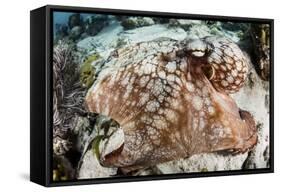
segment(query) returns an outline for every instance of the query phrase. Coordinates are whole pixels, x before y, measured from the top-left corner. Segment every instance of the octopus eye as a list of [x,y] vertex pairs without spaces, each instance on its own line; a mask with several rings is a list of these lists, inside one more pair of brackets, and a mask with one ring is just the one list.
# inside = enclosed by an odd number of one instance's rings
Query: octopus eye
[[204,65],[202,68],[203,71],[206,76],[209,80],[212,80],[214,78],[215,74],[215,68],[211,65]]
[[214,87],[219,91],[227,93],[234,93],[240,90],[243,86],[247,78],[248,70],[248,61],[238,45],[228,39],[222,38],[209,37],[205,39],[208,44],[212,46],[208,55],[207,59],[207,63],[212,66],[213,69],[207,68],[203,70],[211,82]]
[[194,50],[196,51],[192,51],[191,54],[196,57],[203,57],[205,54],[205,52],[200,50]]
[[195,39],[197,40],[192,40],[187,44],[187,48],[186,49],[188,53],[192,56],[197,57],[201,57],[205,56],[206,51],[207,51],[208,46],[207,45],[205,42],[199,39]]

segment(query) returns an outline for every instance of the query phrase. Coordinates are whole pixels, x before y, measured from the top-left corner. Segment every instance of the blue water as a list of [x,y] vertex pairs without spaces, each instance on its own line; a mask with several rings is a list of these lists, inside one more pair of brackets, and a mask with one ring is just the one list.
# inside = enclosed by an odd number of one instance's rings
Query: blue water
[[[68,19],[72,14],[76,14],[73,12],[54,12],[53,17],[54,23],[53,21],[54,25],[57,24],[66,24],[68,23]],[[97,14],[80,14],[83,20],[84,20],[88,17],[90,16],[99,15]]]
[[[53,31],[54,37],[55,37],[57,29],[56,27],[63,24],[67,26],[68,24],[68,20],[71,15],[75,14],[75,12],[54,12],[53,15]],[[95,16],[100,15],[102,14],[93,14],[95,13],[91,14],[87,13],[88,14],[82,13],[80,13],[80,15],[83,21],[90,16]]]

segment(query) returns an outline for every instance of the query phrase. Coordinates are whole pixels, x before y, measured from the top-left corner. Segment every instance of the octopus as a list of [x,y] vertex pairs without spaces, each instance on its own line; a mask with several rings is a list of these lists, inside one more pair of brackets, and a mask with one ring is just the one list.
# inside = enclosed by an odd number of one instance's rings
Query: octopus
[[85,100],[87,110],[107,116],[118,122],[123,134],[123,141],[117,144],[116,148],[110,150],[105,148],[100,154],[100,162],[103,166],[116,167],[127,170],[127,172],[169,161],[189,157],[195,154],[217,152],[228,152],[232,154],[244,153],[253,148],[257,142],[257,132],[254,119],[250,113],[239,108],[230,95],[239,91],[246,81],[248,73],[248,61],[239,46],[227,38],[211,36],[206,38],[179,41],[163,38],[148,42],[142,42],[115,50],[104,73],[99,75],[98,79],[88,91]]

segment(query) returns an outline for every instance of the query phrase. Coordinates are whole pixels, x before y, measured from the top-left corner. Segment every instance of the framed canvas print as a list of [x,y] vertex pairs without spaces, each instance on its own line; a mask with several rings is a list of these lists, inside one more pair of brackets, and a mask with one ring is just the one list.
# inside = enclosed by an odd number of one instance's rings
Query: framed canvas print
[[48,5],[31,11],[31,110],[30,175],[31,181],[47,186],[71,185],[82,184],[182,178],[245,174],[273,172],[273,26],[273,20],[265,19],[152,12],[57,6]]

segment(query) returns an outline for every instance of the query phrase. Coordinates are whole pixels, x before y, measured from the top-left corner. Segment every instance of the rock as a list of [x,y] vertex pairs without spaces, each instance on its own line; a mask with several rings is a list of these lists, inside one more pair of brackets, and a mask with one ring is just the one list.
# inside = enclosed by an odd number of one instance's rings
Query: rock
[[156,25],[157,24],[165,24],[169,23],[170,19],[168,18],[161,18],[155,17],[157,18],[153,18],[153,19]]
[[89,141],[90,140],[95,136],[95,132],[93,137],[90,136],[93,134],[93,127],[90,126],[90,122],[88,118],[84,117],[77,116],[75,121],[76,123],[73,129],[73,132],[76,136],[77,134],[76,148],[78,151],[82,153],[85,149],[85,147]]
[[69,34],[70,39],[76,40],[80,38],[80,36],[82,33],[83,32],[82,27],[78,26],[76,26],[72,28]]
[[59,155],[63,155],[67,153],[70,149],[72,146],[71,142],[67,139],[66,139],[59,137],[54,137],[53,140],[53,150],[54,154]]
[[53,158],[53,173],[52,177],[53,181],[62,181],[71,180],[75,179],[75,170],[72,166],[71,162],[66,158],[64,156],[60,156],[54,155]]
[[216,22],[216,23],[207,26],[205,23],[199,23],[191,25],[187,31],[187,37],[191,39],[203,38],[207,36],[223,36],[229,38],[233,41],[237,43],[240,41],[239,32],[235,32],[223,30],[221,27],[221,23],[220,22]]
[[55,39],[62,39],[66,37],[68,34],[69,36],[68,30],[68,26],[65,24],[56,24],[55,27]]
[[105,27],[109,24],[108,16],[106,15],[95,15],[93,16],[89,16],[85,21],[85,31],[88,35],[93,36],[97,34]]
[[78,13],[74,13],[76,14],[72,14],[69,18],[68,21],[68,25],[70,29],[71,29],[76,26],[81,26],[83,22],[81,15]]
[[140,27],[147,26],[155,24],[152,18],[148,17],[124,17],[126,18],[122,18],[121,23],[121,24],[124,28],[126,30],[132,29]]
[[167,26],[159,24],[156,25],[143,27],[131,30],[129,30],[120,34],[120,37],[124,39],[131,44],[137,43],[141,42],[154,40],[158,38],[170,38],[176,40],[182,40],[186,38],[186,33],[183,29],[178,27],[174,28],[168,28]]
[[201,25],[203,22],[200,20],[194,20],[178,19],[170,19],[169,22],[169,26],[174,27],[180,27],[187,31],[187,29],[188,31],[190,27],[196,25]]
[[268,81],[270,77],[270,29],[268,24],[261,25],[259,24],[252,24],[250,30],[250,35],[252,42],[253,56],[253,60],[257,65],[257,70],[259,74],[262,79]]
[[107,168],[100,165],[99,161],[95,155],[94,154],[92,150],[88,150],[83,157],[81,162],[80,163],[80,167],[78,171],[78,179],[90,179],[95,178],[110,177],[117,174],[117,168]]

